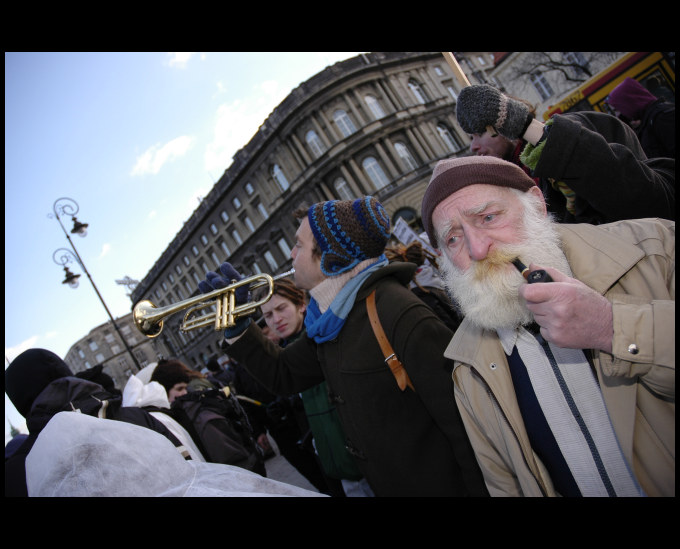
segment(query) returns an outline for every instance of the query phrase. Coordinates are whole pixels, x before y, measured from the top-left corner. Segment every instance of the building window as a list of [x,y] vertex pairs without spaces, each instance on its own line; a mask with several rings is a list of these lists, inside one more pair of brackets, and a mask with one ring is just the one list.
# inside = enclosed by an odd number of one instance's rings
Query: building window
[[364,169],[376,188],[376,189],[380,189],[389,184],[389,181],[381,167],[375,158],[371,157],[367,157],[362,163]]
[[544,101],[551,97],[554,93],[552,89],[547,81],[540,71],[535,73],[531,74],[530,79],[531,83]]
[[258,202],[256,207],[260,214],[264,220],[268,219],[268,213],[266,209],[262,203]]
[[232,202],[233,205],[235,209],[240,209],[242,205],[238,197],[233,197]]
[[231,234],[236,243],[240,246],[243,242],[241,237],[237,229],[233,229],[231,232]]
[[276,180],[282,191],[287,190],[290,186],[290,185],[279,165],[275,164],[272,168],[271,173],[272,177]]
[[448,85],[446,86],[447,90],[455,102],[456,100],[457,102],[458,96],[455,90],[452,85]]
[[440,66],[435,66],[434,69],[435,74],[438,76],[444,76],[444,73]]
[[217,235],[218,231],[218,230],[215,224],[213,223],[210,224],[210,229],[213,235]]
[[285,258],[289,258],[290,257],[292,252],[285,238],[280,238],[277,243]]
[[376,120],[383,118],[385,114],[378,100],[374,96],[370,95],[366,95],[365,98],[366,103],[373,115]]
[[223,210],[220,215],[221,218],[226,224],[229,220],[229,216],[227,212]]
[[424,92],[420,84],[414,79],[410,79],[408,82],[409,87],[419,103],[423,104],[427,104],[427,97]]
[[230,249],[224,241],[220,241],[220,246],[225,253],[227,258],[231,255]]
[[242,221],[251,233],[255,232],[255,228],[254,225],[249,217],[250,216],[245,215],[244,217],[243,215]]
[[566,63],[571,65],[571,71],[574,77],[582,77],[588,74],[585,69],[589,68],[588,62],[584,55],[580,52],[562,52]]
[[186,266],[190,266],[190,261],[188,257],[189,256],[184,255],[183,257],[183,261]]
[[204,245],[208,245],[208,239],[206,235],[205,234],[201,234],[200,239],[203,244]]
[[199,255],[199,251],[197,247],[194,245],[192,245],[192,254],[193,252],[194,256],[198,256]]
[[439,123],[437,126],[438,133],[444,142],[445,142],[447,147],[450,152],[455,153],[461,150],[462,146],[456,139],[453,134],[445,124]]
[[182,273],[182,272],[181,268],[179,264],[176,264],[175,266],[175,270],[178,275],[181,275]]
[[341,200],[352,200],[353,196],[349,185],[345,179],[339,176],[334,183],[334,187],[338,195]]
[[211,253],[211,256],[217,268],[221,265],[221,261],[219,259],[217,255],[213,250]]
[[271,271],[275,271],[278,267],[278,264],[275,259],[271,251],[268,250],[264,252],[264,256],[268,264]]
[[247,194],[247,195],[252,196],[250,195],[254,194],[254,189],[251,183],[249,182],[247,182],[244,187]]
[[403,162],[405,166],[407,171],[409,171],[417,169],[417,163],[416,161],[406,146],[400,142],[395,143],[395,148],[399,156]]
[[334,112],[333,115],[334,120],[344,137],[348,137],[356,132],[356,128],[347,113],[344,110],[340,109]]
[[325,153],[326,149],[321,140],[315,131],[311,130],[307,132],[305,138],[307,143],[315,157],[315,158],[319,158]]
[[174,275],[172,273],[168,273],[168,279],[171,284],[175,283],[174,282]]

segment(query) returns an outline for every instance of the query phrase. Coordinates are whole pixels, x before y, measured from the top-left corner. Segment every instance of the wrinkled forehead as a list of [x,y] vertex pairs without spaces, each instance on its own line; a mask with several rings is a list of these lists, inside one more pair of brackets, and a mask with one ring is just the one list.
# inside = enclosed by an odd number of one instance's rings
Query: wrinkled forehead
[[519,203],[517,196],[517,192],[513,189],[487,184],[473,184],[462,188],[443,199],[433,210],[433,223],[437,224],[437,218],[454,214],[465,216],[477,215],[489,207],[493,206],[500,207],[509,207]]

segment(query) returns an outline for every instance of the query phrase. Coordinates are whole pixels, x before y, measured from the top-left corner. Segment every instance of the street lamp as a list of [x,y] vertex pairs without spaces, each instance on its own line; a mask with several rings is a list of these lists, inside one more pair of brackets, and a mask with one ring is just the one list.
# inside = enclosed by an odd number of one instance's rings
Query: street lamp
[[78,204],[72,199],[65,197],[59,199],[54,203],[53,208],[54,215],[48,214],[50,218],[55,217],[59,223],[72,249],[73,253],[69,250],[65,248],[60,248],[53,253],[53,258],[54,262],[64,267],[65,274],[65,278],[62,283],[67,284],[72,288],[77,288],[79,284],[78,278],[82,275],[74,275],[66,265],[72,261],[77,262],[89,279],[95,291],[106,311],[114,328],[117,332],[124,345],[131,357],[138,371],[142,369],[117,325],[93,280],[90,274],[86,268],[70,237],[61,221],[60,214],[65,214],[71,216],[74,225],[71,234],[77,234],[82,237],[86,236],[88,224],[79,222],[75,216],[79,209]]

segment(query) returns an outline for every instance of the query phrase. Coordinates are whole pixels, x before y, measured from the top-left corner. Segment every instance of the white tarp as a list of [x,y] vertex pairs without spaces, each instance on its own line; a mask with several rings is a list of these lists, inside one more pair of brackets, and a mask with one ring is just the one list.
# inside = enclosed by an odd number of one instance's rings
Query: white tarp
[[111,497],[146,497],[159,496],[182,497],[234,497],[281,496],[326,497],[321,494],[266,478],[234,466],[185,460],[167,438],[149,429],[118,421],[96,418],[76,412],[62,412],[55,415],[38,437],[26,460],[26,473],[29,496],[86,497],[92,496]]

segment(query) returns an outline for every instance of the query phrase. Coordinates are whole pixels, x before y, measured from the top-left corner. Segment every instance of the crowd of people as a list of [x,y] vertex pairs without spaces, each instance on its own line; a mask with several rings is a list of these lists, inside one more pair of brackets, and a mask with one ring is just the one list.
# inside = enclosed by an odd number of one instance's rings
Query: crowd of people
[[[223,359],[211,358],[206,376],[173,359],[153,364],[131,378],[122,392],[107,384],[101,369],[91,379],[75,376],[59,357],[40,348],[24,352],[5,371],[6,393],[27,421],[29,436],[5,459],[5,495],[325,495],[336,497],[441,496],[617,497],[674,496],[675,372],[675,251],[674,110],[628,79],[613,91],[608,101],[615,115],[587,111],[557,115],[544,124],[537,121],[530,106],[486,84],[462,89],[455,116],[471,138],[471,155],[442,160],[436,164],[421,203],[422,241],[439,252],[431,255],[417,240],[407,245],[391,241],[391,223],[385,208],[373,196],[320,202],[294,212],[300,223],[291,255],[295,281],[276,280],[273,294],[256,315],[242,316],[224,332]],[[210,399],[229,408],[232,427],[218,433],[234,448],[219,460],[188,409]],[[313,493],[267,479],[263,463],[271,451],[268,436],[273,437],[282,454],[318,491]],[[198,285],[203,294],[243,278],[227,261]],[[150,446],[146,457],[136,461],[148,474],[126,470],[123,454],[143,454],[142,443]],[[97,483],[94,470],[105,460],[113,477]],[[106,456],[112,435],[130,443]],[[237,304],[251,299],[246,290],[236,293]],[[81,464],[66,475],[63,461]]]

